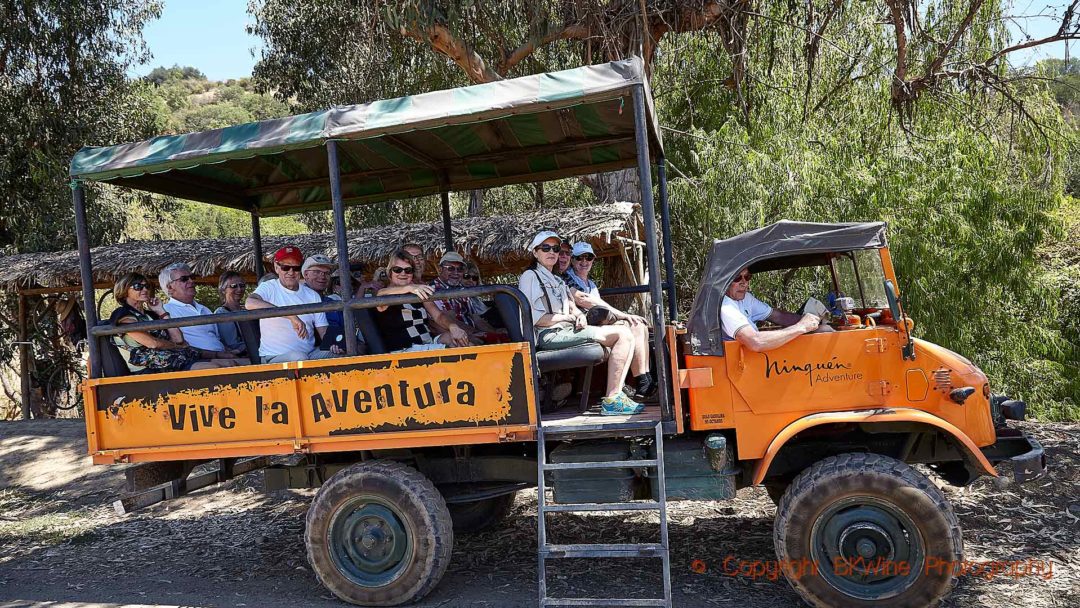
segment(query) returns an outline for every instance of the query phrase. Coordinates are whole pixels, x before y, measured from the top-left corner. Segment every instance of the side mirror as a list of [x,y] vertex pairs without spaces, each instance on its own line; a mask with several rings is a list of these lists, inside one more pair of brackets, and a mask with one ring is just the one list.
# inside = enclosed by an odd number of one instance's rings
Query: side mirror
[[914,343],[911,333],[911,329],[903,312],[895,286],[891,280],[885,278],[884,283],[884,288],[886,296],[892,316],[896,323],[899,330],[903,333],[906,338],[906,342],[902,348],[902,355],[905,360],[915,360],[915,354]]

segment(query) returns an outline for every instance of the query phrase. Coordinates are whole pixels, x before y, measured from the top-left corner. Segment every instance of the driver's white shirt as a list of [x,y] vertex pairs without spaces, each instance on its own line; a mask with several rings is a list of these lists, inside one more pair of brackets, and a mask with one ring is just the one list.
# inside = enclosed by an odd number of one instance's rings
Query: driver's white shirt
[[720,313],[724,340],[733,340],[736,333],[742,328],[748,326],[755,332],[757,331],[756,322],[766,319],[772,312],[773,308],[754,297],[751,293],[747,292],[742,300],[735,300],[725,295],[722,302]]

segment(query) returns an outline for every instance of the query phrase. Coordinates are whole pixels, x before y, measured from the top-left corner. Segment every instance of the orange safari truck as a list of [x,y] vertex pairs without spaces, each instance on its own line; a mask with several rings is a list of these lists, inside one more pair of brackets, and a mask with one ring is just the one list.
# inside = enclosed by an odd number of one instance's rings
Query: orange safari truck
[[[138,508],[262,467],[268,489],[319,487],[306,518],[305,548],[316,577],[338,598],[358,605],[387,606],[417,601],[436,587],[452,557],[454,537],[499,524],[521,489],[537,488],[538,605],[672,605],[667,500],[729,500],[740,488],[763,484],[778,504],[774,543],[782,563],[814,563],[810,571],[784,571],[794,588],[814,606],[919,606],[932,604],[949,591],[962,549],[961,531],[949,504],[916,464],[957,485],[997,472],[994,464],[1011,459],[1019,481],[1042,473],[1042,448],[1006,422],[1023,418],[1024,403],[993,395],[984,374],[962,356],[912,337],[913,321],[904,315],[882,223],[816,224],[782,222],[713,244],[688,323],[678,323],[663,142],[641,60],[629,60],[121,145],[80,150],[71,167],[83,293],[90,334],[90,377],[83,387],[89,452],[97,464],[131,463],[128,493],[117,504],[122,511]],[[252,274],[264,273],[260,217],[331,209],[339,266],[350,264],[344,207],[436,195],[442,200],[445,249],[455,247],[448,193],[636,168],[640,188],[647,282],[600,292],[648,294],[649,351],[659,390],[638,415],[600,416],[590,380],[608,354],[595,342],[560,350],[536,350],[530,303],[515,286],[500,284],[439,292],[435,297],[491,297],[509,336],[508,343],[409,353],[386,352],[371,308],[419,301],[412,295],[381,296],[113,326],[97,320],[85,183],[100,182],[243,210],[252,216]],[[829,332],[803,335],[772,351],[756,352],[724,337],[719,314],[727,288],[744,267],[779,307],[795,292],[827,298]],[[203,371],[132,375],[113,339],[120,333],[237,322],[252,357],[250,365]],[[653,599],[548,596],[547,572],[560,558],[643,557],[659,559],[663,584]],[[341,310],[345,355],[331,359],[262,365],[258,357],[259,319]],[[659,514],[659,543],[549,543],[545,522],[551,512],[654,511]],[[571,407],[538,411],[570,377],[577,395]],[[353,293],[348,272],[341,275],[343,294]],[[196,466],[210,462],[218,468],[192,475]],[[533,234],[514,234],[524,248]]]

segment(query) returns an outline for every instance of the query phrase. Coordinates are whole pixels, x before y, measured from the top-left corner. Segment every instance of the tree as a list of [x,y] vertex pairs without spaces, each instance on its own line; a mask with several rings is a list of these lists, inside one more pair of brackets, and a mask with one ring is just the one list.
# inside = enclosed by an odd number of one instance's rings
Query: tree
[[[164,125],[162,109],[145,84],[129,82],[125,74],[128,66],[148,57],[140,33],[145,22],[160,15],[160,4],[150,0],[105,0],[90,3],[55,0],[30,0],[0,5],[0,189],[4,208],[0,218],[0,252],[70,249],[75,245],[68,167],[73,154],[82,146],[112,144],[118,141],[143,139],[157,133]],[[89,188],[87,203],[93,205],[90,234],[95,243],[121,241],[128,205],[143,205],[150,210],[161,210],[162,202],[147,196],[122,194],[102,185]]]

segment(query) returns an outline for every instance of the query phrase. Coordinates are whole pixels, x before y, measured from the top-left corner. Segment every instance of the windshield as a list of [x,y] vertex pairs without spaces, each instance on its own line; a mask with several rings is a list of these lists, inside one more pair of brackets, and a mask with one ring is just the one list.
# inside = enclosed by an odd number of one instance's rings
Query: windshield
[[836,255],[832,261],[841,295],[854,298],[857,308],[872,309],[883,309],[888,308],[883,282],[885,277],[880,255],[877,249],[867,249]]

